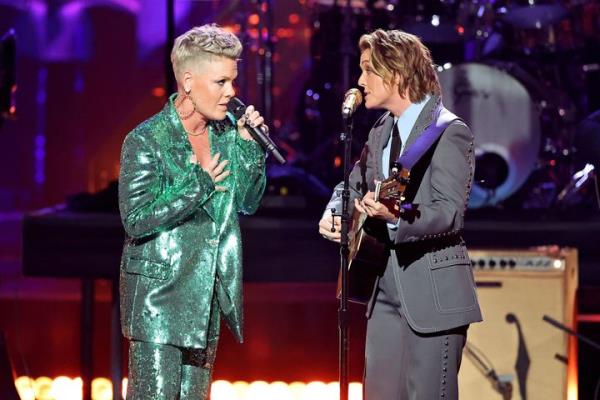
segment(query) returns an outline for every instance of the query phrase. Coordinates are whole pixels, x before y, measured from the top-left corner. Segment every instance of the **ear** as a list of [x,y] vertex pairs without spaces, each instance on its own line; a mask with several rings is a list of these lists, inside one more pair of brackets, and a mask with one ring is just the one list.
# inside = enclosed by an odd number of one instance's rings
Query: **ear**
[[185,92],[187,92],[191,91],[193,84],[194,79],[192,73],[188,71],[183,72],[182,80],[183,88]]

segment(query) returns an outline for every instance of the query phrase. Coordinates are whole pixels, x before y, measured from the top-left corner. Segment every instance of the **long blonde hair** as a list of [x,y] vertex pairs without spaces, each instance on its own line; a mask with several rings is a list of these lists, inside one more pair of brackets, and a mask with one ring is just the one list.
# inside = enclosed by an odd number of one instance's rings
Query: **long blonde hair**
[[371,49],[371,62],[374,72],[383,78],[385,84],[392,85],[395,78],[399,76],[399,94],[403,96],[407,89],[410,102],[419,103],[428,95],[440,95],[441,91],[439,81],[432,60],[430,52],[417,36],[398,30],[391,30],[387,31],[379,29],[371,33],[362,35],[359,41],[360,52]]

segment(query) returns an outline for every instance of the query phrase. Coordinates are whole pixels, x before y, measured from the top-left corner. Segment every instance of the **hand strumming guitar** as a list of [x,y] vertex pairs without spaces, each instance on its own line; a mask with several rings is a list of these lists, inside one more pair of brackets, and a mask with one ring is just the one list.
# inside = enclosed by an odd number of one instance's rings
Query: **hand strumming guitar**
[[379,201],[375,201],[375,197],[374,192],[369,191],[363,198],[362,200],[355,199],[355,206],[360,212],[365,213],[370,217],[377,218],[393,224],[397,223],[399,217],[392,212],[391,212],[389,208],[385,205]]

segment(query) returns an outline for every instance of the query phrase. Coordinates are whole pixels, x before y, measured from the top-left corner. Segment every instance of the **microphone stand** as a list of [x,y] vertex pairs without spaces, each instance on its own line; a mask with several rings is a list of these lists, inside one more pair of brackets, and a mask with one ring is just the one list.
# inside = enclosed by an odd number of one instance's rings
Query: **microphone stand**
[[585,336],[578,333],[561,323],[551,317],[547,315],[543,315],[543,320],[556,328],[565,332],[573,336],[577,339],[598,351],[600,351],[600,344],[592,340]]
[[353,119],[351,115],[344,118],[345,131],[340,134],[340,140],[344,145],[344,154],[342,166],[344,173],[342,196],[341,235],[340,246],[341,268],[341,293],[338,311],[339,349],[339,370],[340,400],[348,400],[348,385],[349,387],[348,368],[349,338],[348,328],[349,328],[348,310],[347,275],[349,260],[349,208],[350,192],[349,179],[351,164],[351,151]]
[[472,360],[475,366],[490,382],[495,391],[502,395],[502,400],[511,400],[513,389],[512,383],[509,381],[504,381],[500,379],[493,367],[489,362],[487,364],[477,352],[474,347],[467,342],[464,348],[466,357]]

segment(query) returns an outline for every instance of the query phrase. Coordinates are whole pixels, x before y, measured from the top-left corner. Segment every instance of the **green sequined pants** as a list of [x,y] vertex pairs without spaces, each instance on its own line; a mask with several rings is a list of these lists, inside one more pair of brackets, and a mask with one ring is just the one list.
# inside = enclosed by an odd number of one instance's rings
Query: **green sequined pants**
[[218,303],[213,301],[207,339],[207,349],[191,349],[161,344],[157,344],[130,340],[129,355],[129,378],[127,390],[127,400],[204,400],[209,398],[210,388],[220,329],[220,316]]

